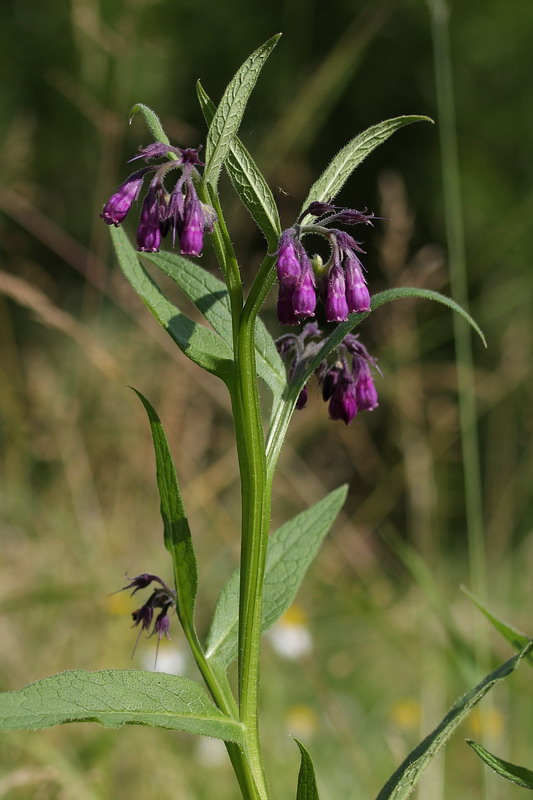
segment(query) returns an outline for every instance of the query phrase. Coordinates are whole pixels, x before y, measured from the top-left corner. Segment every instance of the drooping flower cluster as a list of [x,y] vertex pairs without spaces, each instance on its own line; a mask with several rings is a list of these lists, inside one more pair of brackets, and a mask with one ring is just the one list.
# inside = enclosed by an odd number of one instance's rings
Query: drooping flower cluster
[[[118,226],[124,220],[140,194],[147,173],[155,172],[143,201],[137,232],[137,250],[144,252],[158,252],[163,238],[171,231],[173,247],[178,237],[181,254],[197,256],[202,253],[204,232],[212,232],[217,215],[211,206],[200,201],[195,188],[196,166],[202,164],[198,156],[199,149],[175,147],[159,142],[140,148],[140,153],[129,161],[144,159],[147,163],[152,159],[167,159],[161,164],[146,166],[131,174],[117,189],[104,206],[101,216],[107,224]],[[173,170],[179,170],[180,174],[171,192],[167,191],[164,183],[166,175]]]
[[[133,627],[139,627],[139,633],[134,648],[134,652],[142,631],[148,631],[152,625],[152,631],[147,636],[157,635],[157,648],[163,636],[169,638],[170,619],[168,615],[176,603],[176,595],[160,577],[151,574],[143,573],[130,580],[129,584],[118,591],[133,589],[132,596],[138,591],[147,587],[154,583],[158,583],[161,588],[155,588],[146,602],[132,613]],[[159,609],[158,614],[154,613]]]
[[[329,415],[331,419],[344,421],[346,425],[350,424],[358,411],[373,410],[378,406],[378,398],[371,371],[371,367],[376,367],[376,363],[356,334],[347,334],[335,350],[335,359],[332,364],[327,360],[320,363],[314,371],[319,383],[324,401],[328,402]],[[276,343],[278,350],[282,356],[290,355],[291,359],[288,366],[289,380],[295,375],[299,367],[315,355],[322,345],[322,341],[316,339],[322,335],[316,323],[307,323],[299,335],[286,334],[279,338]],[[295,407],[302,410],[307,403],[308,391],[306,384],[300,392]]]
[[[284,231],[280,238],[276,261],[279,289],[277,310],[279,322],[286,325],[296,324],[307,318],[314,316],[318,297],[324,302],[326,321],[331,322],[345,321],[350,313],[370,311],[370,297],[363,271],[363,267],[358,254],[364,253],[359,242],[342,230],[330,227],[333,222],[345,224],[372,224],[373,215],[347,208],[337,207],[328,203],[315,202],[308,207],[299,219],[309,214],[317,218],[313,224],[305,225],[298,224]],[[325,265],[318,255],[311,260],[301,242],[301,236],[312,233],[320,235],[328,240],[331,252]]]

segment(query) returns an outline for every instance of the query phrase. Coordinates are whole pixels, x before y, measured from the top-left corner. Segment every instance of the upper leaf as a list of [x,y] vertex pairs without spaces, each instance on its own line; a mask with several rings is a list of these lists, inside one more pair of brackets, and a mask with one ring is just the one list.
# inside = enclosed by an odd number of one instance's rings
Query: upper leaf
[[185,355],[200,366],[227,381],[231,378],[233,370],[232,352],[222,338],[212,331],[192,321],[167,299],[140,263],[138,256],[122,228],[111,226],[110,231],[121,269],[136,292],[157,320],[168,332]]
[[[404,126],[419,121],[432,121],[429,117],[416,115],[398,117],[384,121],[369,128],[352,139],[333,159],[316,182],[312,186],[302,206],[302,212],[313,202],[331,202],[338,193],[355,168],[377,147],[388,139],[395,131]],[[311,217],[308,215],[301,221],[304,226]]]
[[297,793],[296,800],[319,800],[319,796],[317,788],[313,762],[309,753],[303,744],[299,740],[295,739],[296,743],[300,749],[301,757],[301,765],[299,771]]
[[19,690],[0,694],[0,729],[7,730],[23,729],[35,730],[69,722],[98,722],[107,727],[115,728],[127,724],[137,724],[183,731],[241,743],[243,736],[242,726],[239,722],[225,715],[212,704],[203,688],[193,681],[183,677],[137,670],[102,670],[97,672],[79,671],[67,671],[32,683]]
[[[280,527],[269,539],[265,572],[262,630],[267,630],[292,604],[308,568],[315,556],[324,538],[330,529],[346,498],[347,486],[341,486],[314,505]],[[219,596],[207,642],[207,657],[226,667],[237,655],[240,572],[236,570],[224,586]]]
[[481,759],[498,774],[509,781],[528,789],[533,790],[533,771],[521,766],[515,765],[496,756],[491,753],[479,744],[471,740],[465,740]]
[[266,60],[277,43],[280,35],[276,35],[269,40],[249,56],[237,72],[226,88],[208,131],[206,147],[206,165],[204,173],[204,180],[212,186],[216,187],[223,164],[228,154],[232,141],[238,130],[250,94],[255,84],[259,74]]
[[512,673],[523,659],[533,649],[533,640],[518,655],[503,664],[483,679],[484,680],[458,700],[441,722],[407,757],[395,773],[390,778],[377,796],[377,800],[405,800],[412,792],[423,770],[438,751],[447,741],[458,726],[472,709],[493,686]]
[[[278,210],[270,188],[251,155],[238,138],[234,137],[230,145],[230,150],[225,162],[225,166],[236,192],[265,236],[270,250],[275,251],[281,232],[281,227]],[[216,108],[198,80],[197,87],[197,93],[204,117],[209,126],[216,112]]]
[[193,627],[194,609],[198,583],[197,566],[190,529],[181,498],[175,468],[169,446],[159,417],[147,399],[138,391],[134,389],[143,404],[149,418],[155,454],[157,483],[160,497],[160,505],[164,528],[164,543],[172,558],[177,599],[177,612],[183,624]]
[[[172,279],[202,313],[229,348],[233,349],[233,340],[230,305],[228,293],[224,283],[197,264],[177,254],[166,252],[151,254],[142,254],[146,259],[153,263]],[[256,324],[256,360],[258,374],[271,389],[275,398],[280,397],[286,386],[286,374],[284,365],[278,353],[273,338],[259,317]]]
[[[159,116],[150,108],[142,103],[137,103],[132,108],[130,112],[129,119],[130,126],[135,115],[140,112],[144,118],[145,122],[155,141],[170,145],[170,140],[164,131]],[[168,153],[172,158],[176,159],[176,155],[173,153]]]

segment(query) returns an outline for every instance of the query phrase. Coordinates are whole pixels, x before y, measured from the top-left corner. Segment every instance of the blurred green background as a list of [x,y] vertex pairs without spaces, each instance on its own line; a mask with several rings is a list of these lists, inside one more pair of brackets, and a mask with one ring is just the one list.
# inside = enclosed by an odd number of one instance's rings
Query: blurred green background
[[[155,643],[142,641],[132,662],[131,599],[110,593],[139,571],[170,574],[161,534],[149,431],[140,405],[126,384],[137,386],[156,406],[171,440],[201,563],[200,627],[205,630],[219,590],[238,559],[238,477],[226,390],[181,357],[119,275],[99,210],[113,189],[129,173],[125,160],[150,139],[140,118],[127,125],[129,108],[139,100],[156,109],[175,144],[197,146],[205,136],[193,84],[198,77],[214,100],[247,55],[278,30],[284,35],[259,80],[240,133],[271,182],[286,227],[292,224],[311,182],[347,139],[377,121],[404,113],[428,114],[438,123],[404,128],[368,159],[344,188],[340,200],[391,219],[364,233],[371,290],[405,284],[450,292],[431,7],[420,0],[359,0],[205,3],[177,0],[2,0],[0,108],[2,167],[0,182],[0,472],[2,576],[0,580],[0,686],[6,690],[64,668],[152,667]],[[314,756],[323,800],[371,798],[410,748],[434,726],[454,699],[509,653],[458,588],[476,583],[469,553],[452,321],[449,311],[425,302],[404,301],[380,310],[362,328],[363,339],[380,364],[380,407],[347,427],[331,422],[314,386],[307,409],[295,416],[279,467],[273,523],[277,524],[346,480],[351,486],[349,501],[290,613],[265,642],[263,688],[265,742],[276,798],[293,797],[299,758],[288,734],[303,738]],[[532,4],[521,0],[452,0],[449,21],[471,311],[487,335],[489,347],[473,342],[484,541],[479,560],[489,588],[486,601],[502,617],[531,634],[532,497],[531,328],[533,175]],[[28,799],[235,798],[236,786],[218,743],[141,728],[112,731],[80,725],[3,737],[0,752],[0,798]],[[531,674],[526,666],[481,705],[422,783],[420,798],[519,798],[521,790],[483,772],[463,738],[480,738],[501,756],[532,767]],[[250,277],[265,252],[262,240],[224,183],[224,201],[246,275]],[[161,650],[159,666],[196,677],[175,623],[172,640]],[[265,313],[275,332],[273,295]]]

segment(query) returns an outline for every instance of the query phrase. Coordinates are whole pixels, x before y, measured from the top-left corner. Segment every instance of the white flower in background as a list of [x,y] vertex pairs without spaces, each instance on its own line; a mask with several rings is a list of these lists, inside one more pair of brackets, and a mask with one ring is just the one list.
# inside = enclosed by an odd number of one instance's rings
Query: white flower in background
[[307,625],[307,618],[305,612],[298,605],[293,605],[280,619],[269,632],[269,638],[274,649],[280,656],[290,659],[296,659],[310,655],[313,647],[311,634]]

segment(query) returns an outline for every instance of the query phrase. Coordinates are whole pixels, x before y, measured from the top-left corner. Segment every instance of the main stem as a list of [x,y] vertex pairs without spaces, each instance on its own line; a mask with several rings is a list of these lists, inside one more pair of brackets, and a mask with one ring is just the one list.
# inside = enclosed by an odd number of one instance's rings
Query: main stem
[[242,520],[238,671],[239,675],[239,717],[245,728],[246,752],[261,798],[269,798],[259,741],[258,702],[262,621],[263,585],[270,519],[271,485],[267,480],[264,436],[262,426],[257,383],[254,334],[255,314],[245,307],[241,315],[235,345],[236,383],[234,398],[234,417],[241,478],[242,502]]

